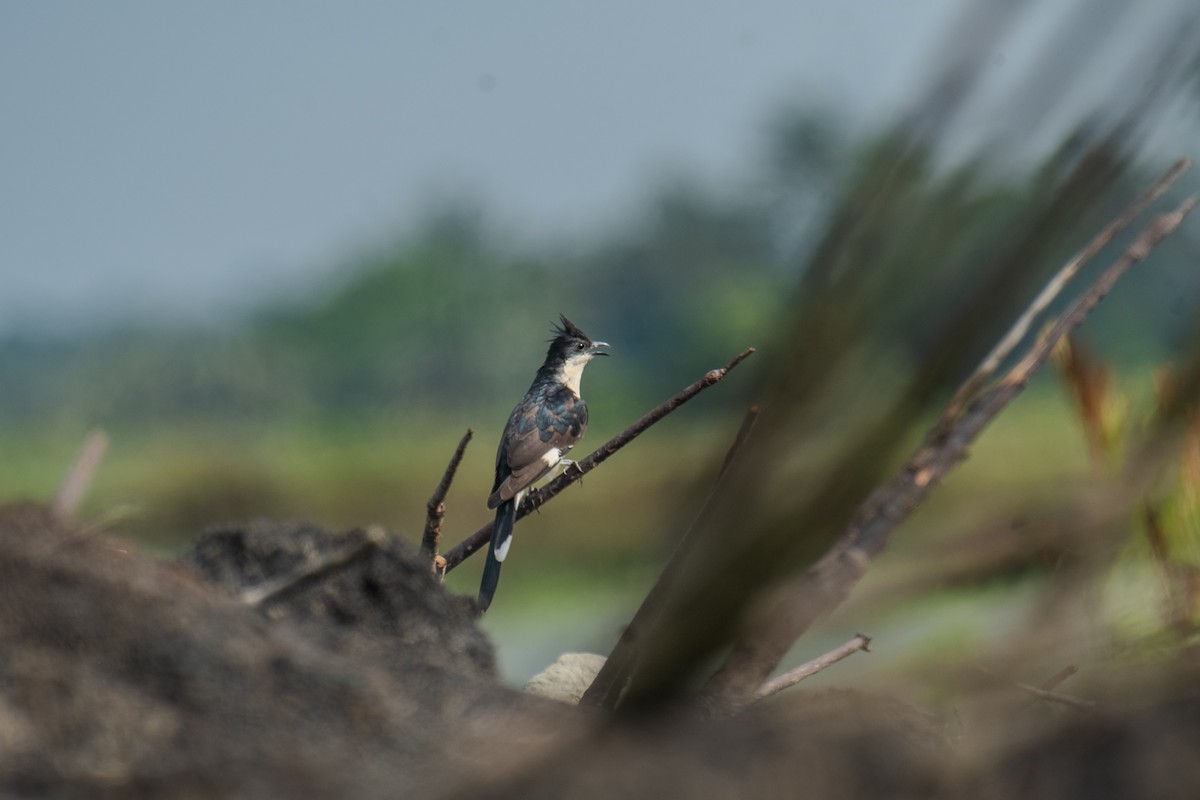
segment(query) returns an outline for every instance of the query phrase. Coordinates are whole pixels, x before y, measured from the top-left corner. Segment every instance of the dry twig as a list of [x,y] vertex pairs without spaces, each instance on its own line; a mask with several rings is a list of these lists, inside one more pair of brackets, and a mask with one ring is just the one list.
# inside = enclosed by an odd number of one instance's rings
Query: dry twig
[[[526,496],[516,513],[518,520],[547,503],[572,483],[578,480],[650,427],[702,391],[718,383],[734,368],[754,352],[754,348],[749,348],[739,354],[723,367],[709,371],[699,380],[684,389],[646,414],[619,434],[573,465],[537,492]],[[450,571],[472,554],[483,547],[490,539],[493,522],[489,522],[480,528],[443,554],[446,561],[445,571]]]
[[442,525],[445,514],[445,499],[458,467],[461,462],[466,448],[473,436],[473,429],[467,428],[447,466],[440,482],[427,502],[427,514],[420,552],[433,563],[437,572],[438,566],[435,562],[439,549]]
[[366,539],[342,552],[332,554],[322,560],[306,564],[296,572],[266,581],[256,586],[245,589],[239,593],[238,599],[250,606],[260,606],[288,592],[345,568],[360,558],[372,553],[383,544],[387,535],[379,526],[369,526],[366,531]]
[[1162,195],[1178,178],[1190,169],[1192,161],[1186,157],[1180,159],[1150,187],[1106,226],[1083,248],[1074,255],[1046,285],[1008,331],[982,361],[971,376],[960,386],[939,419],[939,425],[944,425],[956,418],[963,408],[993,376],[1001,363],[1025,337],[1034,321],[1055,299],[1079,270],[1103,250],[1111,241],[1131,224],[1151,203]]
[[1068,665],[1049,678],[1038,688],[1044,691],[1050,691],[1067,679],[1078,673],[1078,667],[1074,665]]
[[1078,670],[1073,666],[1069,666],[1058,673],[1039,688],[1019,681],[1008,681],[985,667],[977,666],[976,670],[982,674],[1006,684],[1010,684],[1028,694],[1035,700],[1040,700],[1060,704],[1080,710],[1091,710],[1097,706],[1097,701],[1084,699],[1051,691],[1051,687],[1074,674]]
[[102,429],[95,429],[88,433],[61,484],[52,506],[52,513],[57,519],[66,520],[74,516],[94,478],[99,466],[107,452],[109,441],[107,434]]
[[1096,708],[1097,702],[1043,689],[1019,682],[1014,682],[1015,686],[1037,699],[1068,706],[1080,710],[1090,710]]
[[[816,564],[797,579],[780,600],[735,645],[723,666],[711,679],[705,693],[719,707],[727,710],[745,705],[799,637],[817,620],[839,605],[865,573],[873,559],[885,548],[893,531],[917,508],[948,471],[965,458],[968,447],[988,425],[1024,388],[1062,338],[1081,323],[1118,280],[1135,263],[1145,258],[1161,241],[1173,232],[1198,201],[1192,196],[1173,212],[1156,216],[1131,245],[1060,315],[1050,331],[1033,343],[1026,354],[999,381],[964,401],[959,399],[960,391],[907,463],[892,479],[875,490],[856,512],[845,532]],[[953,404],[961,405],[961,412],[954,413]]]
[[[1074,665],[1068,665],[1043,682],[1039,687],[1036,687],[1039,692],[1052,692],[1058,685],[1078,672],[1078,667]],[[1030,708],[1036,704],[1039,700],[1045,700],[1049,698],[1034,695],[1022,708]]]
[[755,693],[755,699],[762,699],[790,687],[859,651],[870,652],[870,637],[857,633],[851,640],[821,656],[765,682]]

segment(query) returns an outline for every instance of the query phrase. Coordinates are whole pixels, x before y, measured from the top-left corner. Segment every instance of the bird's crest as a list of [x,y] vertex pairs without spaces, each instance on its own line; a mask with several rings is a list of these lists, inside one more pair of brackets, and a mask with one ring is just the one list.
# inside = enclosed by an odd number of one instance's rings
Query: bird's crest
[[589,343],[592,341],[590,337],[561,313],[559,314],[560,323],[553,326],[551,331],[556,335],[551,341],[561,338],[568,338],[581,339]]

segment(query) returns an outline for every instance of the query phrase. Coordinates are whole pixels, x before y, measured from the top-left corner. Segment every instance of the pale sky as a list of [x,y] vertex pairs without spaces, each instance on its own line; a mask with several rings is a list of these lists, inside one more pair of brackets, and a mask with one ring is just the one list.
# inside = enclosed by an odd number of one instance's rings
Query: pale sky
[[[902,111],[938,61],[933,56],[964,3],[959,0],[757,0],[729,3],[664,0],[657,2],[320,2],[310,1],[169,3],[110,0],[103,2],[5,2],[0,7],[0,332],[29,327],[50,330],[138,317],[153,309],[159,318],[194,320],[307,284],[354,253],[396,238],[438,198],[478,195],[503,227],[527,237],[584,235],[628,217],[654,175],[684,167],[712,180],[743,175],[762,151],[764,124],[782,103],[834,107],[865,130]],[[998,52],[996,70],[1010,68]]]

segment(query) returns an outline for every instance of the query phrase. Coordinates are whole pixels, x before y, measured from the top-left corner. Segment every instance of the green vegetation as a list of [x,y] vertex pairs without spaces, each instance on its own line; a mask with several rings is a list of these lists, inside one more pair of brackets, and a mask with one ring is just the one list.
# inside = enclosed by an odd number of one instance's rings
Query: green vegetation
[[[591,616],[592,648],[601,649],[647,586],[712,475],[747,405],[760,399],[787,348],[802,348],[817,362],[849,339],[790,342],[798,313],[824,314],[864,352],[853,359],[883,392],[918,363],[956,309],[981,295],[1014,314],[1035,289],[1011,273],[1047,275],[1143,180],[1133,168],[1066,174],[1052,169],[1002,176],[977,163],[949,172],[889,135],[870,143],[844,143],[833,126],[807,117],[782,121],[762,167],[742,187],[716,193],[683,180],[655,192],[623,228],[585,244],[502,243],[481,214],[460,207],[435,214],[416,234],[344,263],[325,284],[217,329],[124,329],[66,341],[11,339],[0,344],[0,499],[50,496],[86,430],[107,428],[113,444],[83,512],[157,551],[175,552],[206,526],[258,516],[310,518],[343,528],[379,523],[415,540],[430,494],[459,436],[469,426],[478,433],[448,500],[447,544],[485,523],[495,438],[542,356],[549,323],[561,311],[613,347],[615,357],[589,371],[585,385],[593,416],[585,453],[667,396],[751,344],[760,352],[730,380],[657,427],[545,512],[523,523],[503,602],[486,624],[514,628],[551,594],[564,617]],[[896,554],[1024,506],[1033,507],[1094,474],[1085,439],[1053,378],[1044,378],[986,433],[973,457],[913,521]],[[1171,351],[1189,317],[1178,299],[1199,281],[1179,244],[1171,240],[1088,322],[1087,336],[1121,371],[1143,374]],[[801,482],[860,420],[847,405],[836,405],[796,447],[780,483]],[[804,305],[796,284],[815,273],[834,281],[866,276],[830,306]],[[470,593],[477,571],[470,565],[449,577],[451,587]],[[966,366],[983,353],[974,340],[952,356]],[[850,330],[864,308],[881,309]]]

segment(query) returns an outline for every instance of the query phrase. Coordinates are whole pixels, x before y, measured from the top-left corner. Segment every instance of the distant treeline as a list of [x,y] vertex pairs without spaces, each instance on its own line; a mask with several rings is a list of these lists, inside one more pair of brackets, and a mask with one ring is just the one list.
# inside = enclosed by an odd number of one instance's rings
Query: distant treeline
[[[1044,216],[1054,252],[1065,258],[1161,165],[1110,171],[1096,187],[1080,186],[1089,203],[1066,208],[1044,205],[1063,178],[1061,166],[1008,174],[974,163],[955,169],[940,167],[935,153],[898,155],[891,133],[856,142],[827,117],[798,113],[779,116],[765,152],[739,185],[716,187],[683,176],[655,189],[625,221],[585,242],[513,245],[489,228],[486,211],[466,204],[433,212],[415,234],[337,266],[335,277],[303,299],[270,304],[236,325],[203,329],[139,328],[96,332],[66,341],[12,337],[0,343],[0,414],[6,422],[62,418],[104,423],[197,417],[263,418],[284,414],[349,414],[399,408],[421,411],[504,405],[520,393],[540,360],[551,321],[562,311],[595,337],[611,342],[616,359],[589,374],[589,393],[638,408],[656,400],[750,344],[768,350],[791,305],[798,278],[815,263],[872,258],[895,292],[900,320],[880,320],[880,330],[907,331],[880,341],[881,353],[899,360],[926,337],[919,308],[945,307],[977,290],[972,265],[1006,247],[1023,256],[1008,232]],[[1186,238],[1179,237],[1121,286],[1120,313],[1098,314],[1088,333],[1114,358],[1159,357],[1186,328],[1200,283]],[[889,197],[904,196],[897,219],[872,219],[870,241],[839,238],[839,230],[880,212],[872,207],[873,190],[883,184]],[[995,301],[1023,306],[1031,287],[1005,287]],[[1048,259],[1041,272],[1047,276],[1058,264]],[[831,240],[838,252],[821,250]]]

